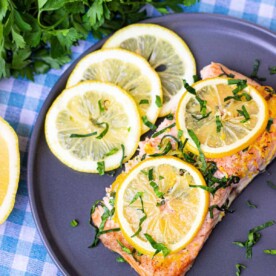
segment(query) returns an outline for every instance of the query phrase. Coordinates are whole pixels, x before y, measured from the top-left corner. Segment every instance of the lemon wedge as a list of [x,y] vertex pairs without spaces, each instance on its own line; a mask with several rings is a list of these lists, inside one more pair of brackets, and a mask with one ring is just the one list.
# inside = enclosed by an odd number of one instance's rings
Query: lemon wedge
[[215,78],[200,81],[194,84],[182,98],[178,106],[176,114],[176,121],[178,129],[183,130],[184,137],[189,138],[187,145],[189,150],[198,155],[198,146],[195,141],[195,135],[206,157],[213,158],[228,156],[244,149],[254,142],[265,129],[268,121],[268,106],[264,99],[254,87],[247,85],[245,80],[240,80],[221,78]]
[[148,239],[150,237],[157,243],[159,243],[169,251],[174,252],[184,248],[195,236],[198,232],[207,214],[209,202],[209,193],[202,189],[193,188],[188,185],[206,185],[201,173],[193,166],[177,158],[168,157],[149,158],[135,166],[125,177],[117,190],[115,206],[115,213],[122,232],[127,241],[141,253],[150,255],[154,255],[156,251],[152,246]]
[[13,129],[4,119],[0,117],[0,180],[0,224],[2,224],[7,218],[11,212],[14,206],[16,194],[18,187],[19,178],[20,172],[20,158],[18,141],[18,137]]
[[163,99],[164,103],[159,116],[164,116],[170,113],[174,113],[178,102],[184,92],[183,79],[187,80],[189,83],[193,83],[193,77],[196,73],[196,65],[194,57],[186,43],[174,32],[164,27],[154,24],[133,24],[121,29],[113,34],[104,44],[102,48],[112,48],[119,47],[136,53],[144,57],[157,72],[161,80],[163,92]]
[[134,99],[138,107],[140,114],[140,116],[146,118],[146,124],[142,124],[142,134],[149,130],[148,122],[154,124],[159,114],[162,103],[162,92],[160,80],[156,73],[145,60],[138,55],[122,49],[110,49],[105,50],[98,50],[84,57],[77,65],[69,77],[67,84],[67,88],[85,80],[95,80],[105,82],[109,82],[117,85],[129,93]]
[[136,104],[131,96],[120,88],[115,85],[92,81],[85,81],[73,87],[64,90],[56,99],[48,111],[46,116],[45,125],[45,132],[46,140],[53,154],[62,162],[73,169],[84,172],[98,172],[101,174],[119,167],[124,162],[128,160],[135,152],[137,148],[141,131],[141,122]]

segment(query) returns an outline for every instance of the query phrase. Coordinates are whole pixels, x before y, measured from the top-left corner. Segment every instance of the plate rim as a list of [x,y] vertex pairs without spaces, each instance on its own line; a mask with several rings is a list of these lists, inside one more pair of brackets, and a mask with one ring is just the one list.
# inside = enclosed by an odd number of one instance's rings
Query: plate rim
[[[33,177],[36,154],[40,131],[44,128],[44,122],[45,116],[50,105],[56,97],[56,90],[62,83],[66,83],[69,75],[77,63],[87,54],[100,48],[109,36],[107,36],[96,43],[83,52],[76,60],[72,62],[68,68],[60,75],[58,80],[49,92],[38,114],[31,134],[28,151],[27,166],[27,180],[28,196],[32,214],[35,224],[37,230],[44,246],[55,264],[62,273],[66,275],[69,275],[67,264],[69,264],[65,258],[65,265],[60,259],[55,252],[47,234],[42,219],[39,215],[40,212],[38,207],[39,203],[35,196],[35,181]],[[184,11],[183,13],[173,14],[149,18],[137,23],[154,23],[158,24],[159,21],[165,21],[168,19],[173,19],[176,21],[184,17],[198,17],[202,19],[211,20],[220,20],[224,22],[232,23],[244,26],[250,29],[253,29],[270,37],[276,41],[276,33],[264,27],[246,20],[223,14],[207,13],[202,12],[190,13]]]

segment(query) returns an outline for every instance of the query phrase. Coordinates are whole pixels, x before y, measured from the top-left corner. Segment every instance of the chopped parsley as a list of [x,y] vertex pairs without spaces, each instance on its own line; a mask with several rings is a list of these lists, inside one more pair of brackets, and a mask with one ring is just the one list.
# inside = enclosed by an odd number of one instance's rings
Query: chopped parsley
[[267,79],[263,77],[259,77],[258,74],[259,69],[260,65],[260,61],[259,59],[255,59],[253,66],[253,70],[250,76],[251,78],[256,80],[259,81],[264,81]]
[[167,130],[172,128],[177,124],[175,123],[172,124],[157,132],[152,135],[152,138],[154,138],[160,135],[166,131]]
[[112,149],[104,155],[107,156],[107,157],[113,155],[119,151],[119,149],[118,148],[114,148]]
[[144,124],[145,125],[151,129],[152,130],[156,130],[157,127],[149,121],[146,115],[144,116],[142,116],[142,121]]
[[154,249],[156,250],[153,256],[153,257],[160,252],[162,252],[163,256],[165,257],[170,254],[170,250],[163,244],[161,243],[157,243],[152,237],[152,236],[146,233],[144,235]]
[[100,123],[96,124],[100,126],[103,125],[105,125],[105,127],[103,131],[95,138],[100,139],[102,139],[107,133],[109,129],[109,124],[105,122]]
[[263,251],[265,254],[274,255],[276,255],[276,249],[267,249]]
[[103,161],[99,161],[101,162],[97,162],[97,170],[99,174],[100,175],[104,175],[105,171],[105,162]]
[[146,220],[147,216],[144,209],[144,205],[142,197],[143,197],[143,192],[137,192],[134,197],[131,201],[129,205],[133,204],[139,197],[141,204],[141,209],[137,209],[140,210],[144,215],[144,216],[140,218],[138,229],[131,237],[135,237],[136,236],[141,232],[142,228],[142,223]]
[[73,219],[70,223],[71,227],[77,227],[79,223],[76,219]]
[[276,66],[271,66],[270,68],[269,66],[269,71],[271,75],[276,74]]
[[216,209],[223,212],[228,213],[234,213],[234,210],[230,210],[228,206],[226,205],[228,204],[224,204],[220,207],[217,205],[212,205],[209,207],[210,219],[211,217],[213,220],[214,215],[213,217],[213,210]]
[[156,95],[155,103],[157,107],[161,108],[162,106],[162,101],[160,96],[158,95]]
[[188,128],[188,133],[191,138],[195,144],[199,152],[199,157],[202,164],[202,170],[205,171],[207,166],[207,165],[203,151],[202,151],[200,146],[200,142],[193,130],[189,129]]
[[267,181],[267,185],[273,189],[276,189],[276,184],[269,180]]
[[117,241],[121,248],[123,252],[128,253],[126,254],[132,255],[132,251],[127,247],[123,245],[123,243],[118,240]]
[[231,92],[235,95],[241,91],[245,88],[247,87],[247,80],[235,79],[228,79],[228,85],[236,85],[236,88]]
[[249,207],[252,208],[256,208],[258,207],[249,200],[246,201],[246,202]]
[[194,95],[196,95],[196,91],[193,87],[188,84],[186,80],[183,80],[183,83],[186,90],[190,93]]
[[193,75],[193,78],[194,82],[198,82],[201,78],[197,75]]
[[122,143],[121,145],[122,153],[122,157],[120,163],[120,168],[122,168],[123,163],[125,156],[125,147]]
[[98,101],[98,105],[100,112],[101,113],[105,111],[104,105],[103,107],[101,100]]
[[174,116],[171,112],[170,114],[168,114],[165,118],[169,120],[173,120]]
[[238,109],[237,111],[240,115],[244,117],[244,119],[239,122],[244,123],[248,121],[249,119],[250,121],[250,116],[244,105],[242,105],[242,110],[240,110]]
[[267,131],[270,132],[270,129],[274,121],[272,118],[269,118],[266,128]]
[[159,191],[159,187],[155,181],[150,181],[150,185],[154,190],[155,195],[159,198],[163,198],[164,194],[164,193]]
[[236,264],[235,268],[236,266],[236,276],[240,276],[241,274],[242,269],[245,269],[247,267],[245,265],[241,264]]
[[232,243],[240,247],[242,247],[246,249],[246,257],[248,258],[252,258],[252,249],[255,244],[260,240],[261,236],[260,231],[261,231],[266,228],[274,225],[275,223],[275,221],[269,221],[267,222],[254,228],[250,229],[248,233],[248,237],[246,241],[245,242],[241,242],[237,241]]
[[126,262],[124,258],[120,256],[116,258],[116,260],[118,263],[122,263]]
[[153,157],[163,156],[167,154],[172,148],[172,144],[169,142],[168,142],[165,147],[163,151],[163,152],[159,153],[155,153],[148,156]]
[[141,99],[143,100],[140,100],[139,105],[145,104],[149,104],[149,100],[145,99]]
[[70,138],[84,138],[93,136],[97,135],[97,132],[91,132],[93,133],[83,134],[72,134],[71,133]]
[[229,78],[233,78],[236,76],[230,73],[231,74],[227,74],[224,69],[220,66],[220,68],[223,73],[220,74],[219,77],[224,76],[228,77]]
[[222,123],[219,115],[216,115],[216,130],[218,134],[220,132],[222,127],[223,127],[223,124]]
[[183,130],[181,130],[179,129],[177,134],[177,138],[180,139],[181,138],[183,134]]
[[213,112],[209,111],[211,112],[206,113],[208,114],[202,115],[199,117],[195,115],[192,114],[192,117],[198,121],[199,121],[208,117],[209,117],[209,115]]

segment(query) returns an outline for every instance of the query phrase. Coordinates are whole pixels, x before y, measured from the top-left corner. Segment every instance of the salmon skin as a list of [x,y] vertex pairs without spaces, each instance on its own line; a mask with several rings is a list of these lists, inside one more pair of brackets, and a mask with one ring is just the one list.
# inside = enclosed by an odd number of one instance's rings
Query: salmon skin
[[[202,69],[201,73],[202,79],[223,76],[241,79],[247,79],[248,83],[254,86],[268,102],[270,118],[272,118],[272,123],[269,131],[267,130],[245,151],[241,151],[231,156],[215,159],[207,159],[209,164],[214,164],[216,171],[214,175],[218,178],[235,176],[239,178],[239,182],[220,189],[214,195],[210,197],[210,206],[215,205],[221,206],[225,205],[229,206],[241,191],[250,183],[253,178],[266,168],[266,166],[276,157],[276,97],[270,93],[272,88],[261,86],[254,81],[218,63],[212,63]],[[174,253],[169,254],[166,258],[158,255],[154,257],[139,254],[124,238],[121,231],[111,232],[101,235],[100,240],[107,248],[120,254],[135,270],[140,275],[149,276],[154,275],[163,276],[170,276],[185,275],[192,265],[200,250],[211,233],[216,224],[221,220],[225,213],[214,208],[212,218],[209,212],[201,228],[195,237],[186,248]],[[139,155],[129,161],[126,165],[126,172],[148,155],[158,151],[158,146],[163,136],[169,134],[177,137],[177,130],[173,126],[169,131],[154,138],[146,138],[146,140],[139,143]],[[122,173],[116,180],[111,187],[106,189],[107,194],[100,205],[96,208],[92,215],[93,224],[97,227],[101,226],[104,208],[112,209],[110,202],[113,200],[112,196],[115,193],[119,183],[123,181],[125,173]],[[104,230],[115,229],[120,227],[112,215],[105,221]],[[174,120],[165,119],[160,125],[157,131],[174,123]],[[132,254],[126,253],[119,244],[118,240],[133,253]],[[177,154],[177,147],[172,141],[173,147],[171,155]]]

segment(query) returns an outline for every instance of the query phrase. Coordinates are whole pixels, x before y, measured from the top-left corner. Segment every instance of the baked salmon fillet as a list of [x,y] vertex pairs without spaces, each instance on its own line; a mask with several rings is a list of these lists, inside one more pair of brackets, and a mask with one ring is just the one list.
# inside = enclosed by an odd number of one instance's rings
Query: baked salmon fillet
[[[102,227],[105,232],[98,237],[104,245],[111,250],[121,255],[135,270],[140,275],[162,275],[166,276],[179,275],[185,275],[192,265],[199,252],[215,226],[222,218],[226,212],[214,208],[212,213],[208,213],[200,229],[194,239],[183,249],[175,253],[170,254],[164,258],[162,255],[157,255],[153,258],[147,255],[141,255],[125,240],[113,215],[106,219],[104,214],[106,209],[113,210],[111,203],[119,183],[124,179],[124,174],[148,155],[159,151],[158,146],[163,136],[168,134],[177,137],[177,131],[175,127],[171,127],[169,131],[154,138],[147,138],[139,144],[139,155],[127,163],[125,168],[125,172],[118,177],[111,187],[106,189],[107,195],[92,211],[92,221],[97,228]],[[243,79],[247,79],[247,83],[255,87],[266,100],[269,108],[270,127],[265,130],[257,140],[246,149],[230,156],[221,158],[211,159],[207,159],[209,166],[210,164],[215,168],[214,175],[217,179],[234,176],[239,180],[232,183],[232,184],[217,190],[214,196],[210,196],[210,206],[228,207],[237,196],[252,180],[257,175],[266,168],[266,166],[276,157],[276,97],[273,92],[272,88],[260,85],[256,82],[238,73],[231,70],[219,63],[212,63],[202,69],[201,76],[203,79],[231,75],[232,78]],[[174,123],[174,118],[166,119],[159,125],[158,131]],[[171,151],[167,155],[177,155],[177,146],[175,142]],[[123,250],[122,245],[130,250],[132,255]]]

